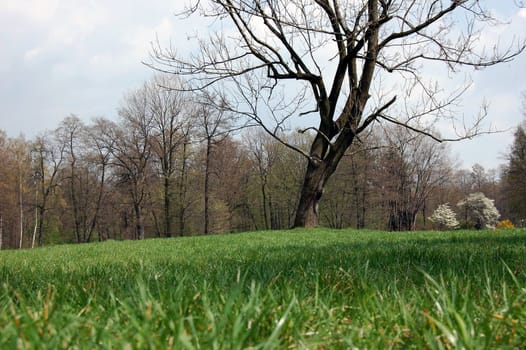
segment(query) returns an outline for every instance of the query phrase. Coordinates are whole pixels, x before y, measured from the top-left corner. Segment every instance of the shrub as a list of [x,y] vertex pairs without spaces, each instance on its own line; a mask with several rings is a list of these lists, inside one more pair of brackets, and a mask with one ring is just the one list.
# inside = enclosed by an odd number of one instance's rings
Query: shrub
[[507,219],[506,219],[497,223],[496,229],[514,229],[515,227],[511,221]]
[[456,215],[450,207],[448,203],[446,203],[438,206],[438,207],[429,218],[429,220],[438,225],[440,229],[453,229],[458,227],[459,223],[456,218]]
[[476,229],[481,229],[485,228],[492,229],[494,228],[500,215],[498,211],[494,205],[494,201],[488,198],[483,193],[477,192],[479,193],[473,193],[469,195],[463,200],[458,203],[457,206],[462,209],[465,213],[466,222],[472,227]]

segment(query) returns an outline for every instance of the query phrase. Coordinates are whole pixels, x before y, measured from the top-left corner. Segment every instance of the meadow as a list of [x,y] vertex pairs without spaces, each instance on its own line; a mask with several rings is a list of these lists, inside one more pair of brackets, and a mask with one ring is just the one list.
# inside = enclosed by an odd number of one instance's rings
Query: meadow
[[61,245],[32,250],[0,252],[0,349],[10,349],[299,349],[525,349],[526,343],[526,230],[424,232],[393,233],[376,231],[334,230],[321,229],[295,230],[138,241],[113,241],[80,245]]

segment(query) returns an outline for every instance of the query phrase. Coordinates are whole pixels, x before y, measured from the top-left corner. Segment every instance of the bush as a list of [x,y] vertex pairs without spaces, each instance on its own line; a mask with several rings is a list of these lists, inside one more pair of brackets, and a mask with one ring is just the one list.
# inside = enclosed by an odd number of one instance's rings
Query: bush
[[473,228],[478,229],[488,228],[489,229],[494,229],[497,223],[497,221],[500,215],[498,211],[494,205],[494,201],[488,198],[483,193],[477,192],[479,193],[472,193],[456,205],[464,211],[465,211],[467,223]]
[[456,218],[456,215],[450,207],[448,203],[446,203],[438,206],[438,207],[429,218],[429,220],[438,225],[440,229],[453,229],[458,227],[459,223]]
[[499,229],[514,229],[515,227],[511,221],[507,219],[505,220],[501,220],[503,221],[498,222],[496,228]]

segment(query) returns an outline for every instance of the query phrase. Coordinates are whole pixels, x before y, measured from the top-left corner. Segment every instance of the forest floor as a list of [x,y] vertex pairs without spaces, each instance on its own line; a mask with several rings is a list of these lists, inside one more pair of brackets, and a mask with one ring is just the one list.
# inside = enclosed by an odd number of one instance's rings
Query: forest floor
[[398,348],[463,349],[526,348],[526,230],[388,233],[379,231],[333,230],[321,229],[295,230],[138,241],[113,241],[89,244],[55,246],[32,250],[0,252],[0,349],[7,349],[95,349],[275,349],[381,349]]

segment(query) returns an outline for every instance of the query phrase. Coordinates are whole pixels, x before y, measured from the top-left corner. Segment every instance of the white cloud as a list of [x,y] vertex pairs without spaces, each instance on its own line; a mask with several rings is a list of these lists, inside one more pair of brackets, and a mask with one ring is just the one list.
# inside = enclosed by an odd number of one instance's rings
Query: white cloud
[[24,53],[24,61],[29,62],[34,60],[38,58],[42,51],[42,48],[40,47],[35,47],[29,50]]
[[48,20],[45,24],[41,24],[39,30],[45,33],[45,39],[25,52],[24,57],[28,62],[40,59],[47,54],[59,53],[62,55],[69,50],[82,48],[85,43],[86,38],[95,33],[98,29],[107,26],[109,18],[106,9],[99,4],[92,2],[79,4],[72,2],[64,1],[56,6],[52,16],[46,16]]
[[154,27],[139,26],[126,35],[125,40],[129,47],[134,59],[141,61],[146,59],[151,49],[151,44],[158,39],[160,43],[167,43],[170,41],[170,37],[174,34],[174,21],[168,18],[164,18],[158,23]]
[[0,12],[6,12],[18,17],[21,17],[30,21],[43,22],[49,22],[54,16],[58,7],[60,0],[23,0],[25,1],[17,0],[3,0],[0,4]]

